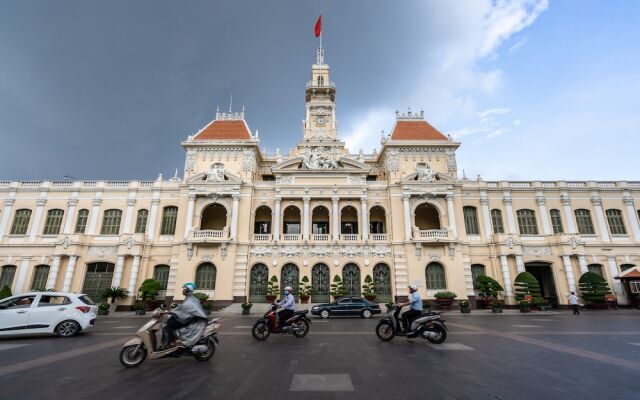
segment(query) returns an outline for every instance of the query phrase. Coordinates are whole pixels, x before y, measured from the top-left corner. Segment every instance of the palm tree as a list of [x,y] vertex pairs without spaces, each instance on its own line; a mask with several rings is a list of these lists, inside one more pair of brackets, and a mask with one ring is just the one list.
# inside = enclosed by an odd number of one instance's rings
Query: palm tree
[[125,299],[129,296],[129,291],[122,287],[111,287],[105,289],[101,292],[100,296],[103,301],[106,300],[111,299],[111,303],[114,304],[117,299]]

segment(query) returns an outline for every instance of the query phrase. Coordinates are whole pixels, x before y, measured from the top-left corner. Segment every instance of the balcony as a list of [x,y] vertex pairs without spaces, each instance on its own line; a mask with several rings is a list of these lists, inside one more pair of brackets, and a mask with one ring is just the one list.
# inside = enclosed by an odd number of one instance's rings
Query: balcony
[[227,226],[222,230],[213,230],[209,229],[201,230],[193,230],[190,235],[189,240],[193,242],[216,242],[227,241],[229,238],[229,231]]
[[359,235],[357,234],[341,234],[340,237],[341,241],[346,242],[357,242],[359,239]]
[[326,242],[330,240],[330,235],[328,234],[313,234],[312,236],[312,240],[315,242]]
[[253,241],[256,242],[267,242],[271,241],[271,235],[269,234],[253,234]]
[[282,235],[284,243],[285,242],[296,242],[300,241],[301,235],[299,234],[284,234]]
[[388,234],[384,233],[371,233],[370,236],[372,242],[387,242],[388,240]]
[[448,229],[434,229],[420,230],[414,226],[413,235],[414,240],[419,241],[427,241],[425,242],[434,241],[434,242],[441,241],[445,241],[450,239],[450,235]]

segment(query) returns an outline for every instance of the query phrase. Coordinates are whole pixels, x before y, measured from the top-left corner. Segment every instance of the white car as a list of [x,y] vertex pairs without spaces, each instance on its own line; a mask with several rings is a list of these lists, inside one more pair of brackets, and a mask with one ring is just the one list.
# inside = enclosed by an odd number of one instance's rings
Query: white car
[[71,337],[82,331],[87,331],[95,324],[96,312],[95,303],[87,296],[82,294],[59,292],[28,292],[0,300],[0,336],[24,334],[33,334],[54,333],[61,337]]

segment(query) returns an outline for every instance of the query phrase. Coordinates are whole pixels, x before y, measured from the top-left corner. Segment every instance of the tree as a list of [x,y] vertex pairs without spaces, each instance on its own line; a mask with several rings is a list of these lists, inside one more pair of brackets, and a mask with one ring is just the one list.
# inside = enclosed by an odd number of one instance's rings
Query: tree
[[611,292],[607,282],[601,275],[591,272],[586,272],[579,278],[579,288],[583,299],[592,303],[598,303],[603,304],[605,302],[606,295],[611,294]]
[[336,274],[333,279],[333,283],[331,285],[330,284],[331,288],[330,294],[335,297],[345,296],[343,295],[346,293],[342,280],[340,276]]
[[153,300],[158,293],[161,286],[161,283],[156,280],[152,279],[146,279],[141,285],[139,289],[140,295],[143,301],[149,300]]
[[6,298],[12,296],[12,293],[10,288],[7,284],[0,289],[0,299]]
[[531,295],[533,299],[533,302],[537,303],[542,301],[541,294],[540,286],[537,280],[531,273],[527,272],[522,272],[516,276],[514,282],[515,290],[515,294],[516,300],[521,301],[525,299],[525,295]]
[[104,289],[100,294],[100,299],[105,300],[111,299],[112,305],[118,299],[126,299],[130,293],[127,289],[120,287],[111,287]]
[[480,296],[485,300],[494,299],[498,298],[504,290],[502,286],[497,281],[490,277],[486,275],[479,275],[476,279],[476,286]]

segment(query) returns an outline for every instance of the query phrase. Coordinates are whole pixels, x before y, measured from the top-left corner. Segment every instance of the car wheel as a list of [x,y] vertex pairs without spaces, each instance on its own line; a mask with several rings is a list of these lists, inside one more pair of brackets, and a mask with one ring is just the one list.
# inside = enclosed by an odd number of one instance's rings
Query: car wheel
[[366,309],[362,312],[361,316],[364,318],[371,318],[372,315],[371,310]]
[[78,323],[72,320],[66,320],[57,325],[55,332],[58,337],[66,338],[75,336],[79,332],[80,328]]
[[329,311],[325,309],[320,312],[320,315],[322,319],[326,319],[329,318],[330,313],[329,312]]

